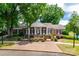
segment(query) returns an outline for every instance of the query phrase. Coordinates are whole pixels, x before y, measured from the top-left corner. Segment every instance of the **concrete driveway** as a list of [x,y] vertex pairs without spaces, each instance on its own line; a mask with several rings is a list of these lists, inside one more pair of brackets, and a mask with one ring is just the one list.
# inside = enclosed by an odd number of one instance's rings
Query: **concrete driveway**
[[22,50],[29,50],[38,51],[42,51],[55,52],[62,52],[55,43],[51,41],[43,42],[33,42],[29,43],[28,41],[21,41],[19,42],[14,45],[1,48],[0,49],[9,49]]

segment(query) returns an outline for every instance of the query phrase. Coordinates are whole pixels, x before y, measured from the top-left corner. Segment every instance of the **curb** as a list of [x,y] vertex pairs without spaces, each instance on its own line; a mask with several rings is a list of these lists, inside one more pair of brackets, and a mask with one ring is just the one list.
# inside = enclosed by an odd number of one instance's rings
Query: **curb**
[[76,56],[76,55],[65,53],[61,52],[57,52],[47,51],[42,51],[32,50],[28,50],[16,49],[0,49],[0,50],[4,50],[13,51],[27,51],[38,52],[50,53],[58,53],[65,54],[71,56]]

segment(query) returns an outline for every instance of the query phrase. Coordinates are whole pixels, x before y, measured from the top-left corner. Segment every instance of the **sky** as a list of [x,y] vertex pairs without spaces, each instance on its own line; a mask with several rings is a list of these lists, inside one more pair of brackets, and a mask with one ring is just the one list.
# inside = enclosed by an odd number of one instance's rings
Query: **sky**
[[63,9],[65,13],[64,17],[62,19],[59,23],[59,24],[64,25],[68,24],[69,23],[69,19],[70,19],[73,12],[74,11],[76,11],[79,15],[79,3],[64,3],[63,5]]
[[[76,11],[79,15],[79,3],[77,2],[74,3],[74,0],[72,0],[73,2],[73,3],[68,1],[68,0],[66,1],[68,2],[64,2],[60,3],[61,2],[54,3],[50,2],[52,3],[48,3],[49,5],[54,4],[59,4],[57,5],[63,9],[65,13],[64,17],[60,20],[59,24],[64,25],[68,24],[69,23],[69,19],[70,19],[73,11]],[[75,0],[75,1],[76,1],[77,0]]]

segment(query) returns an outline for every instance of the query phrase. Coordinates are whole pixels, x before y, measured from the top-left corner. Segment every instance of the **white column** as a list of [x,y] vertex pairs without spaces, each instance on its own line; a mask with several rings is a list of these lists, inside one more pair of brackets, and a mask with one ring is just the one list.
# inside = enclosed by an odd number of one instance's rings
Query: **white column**
[[36,27],[34,27],[35,32],[34,33],[36,36]]
[[42,30],[41,32],[41,26],[40,29],[40,36],[42,33],[41,34]]
[[60,30],[60,34],[62,34],[62,30]]
[[48,35],[48,28],[46,28],[46,35]]

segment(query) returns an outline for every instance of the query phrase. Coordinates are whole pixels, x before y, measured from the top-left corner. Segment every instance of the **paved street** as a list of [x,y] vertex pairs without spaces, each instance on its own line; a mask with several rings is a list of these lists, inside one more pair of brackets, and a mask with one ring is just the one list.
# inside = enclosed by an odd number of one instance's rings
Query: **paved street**
[[45,52],[41,52],[29,51],[18,51],[6,50],[0,50],[0,56],[70,56],[70,55],[62,53],[55,53]]

